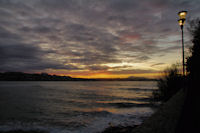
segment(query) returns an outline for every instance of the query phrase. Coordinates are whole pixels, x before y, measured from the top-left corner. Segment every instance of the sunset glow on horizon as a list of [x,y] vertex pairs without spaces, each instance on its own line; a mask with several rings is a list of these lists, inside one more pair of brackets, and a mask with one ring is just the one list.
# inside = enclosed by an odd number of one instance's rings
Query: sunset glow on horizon
[[[10,1],[4,0],[0,0],[0,47],[1,59],[0,72],[6,72],[11,71],[18,72],[39,73],[43,72],[51,74],[70,76],[76,78],[121,78],[136,77],[157,78],[161,76],[164,69],[174,64],[181,62],[181,35],[180,28],[177,21],[178,17],[177,12],[181,10],[187,10],[189,19],[199,17],[199,8],[200,3],[198,0],[184,1],[167,1],[158,0],[146,1],[124,0],[78,0],[74,1],[68,0],[64,1],[48,0],[36,0],[32,1],[20,0],[14,0]],[[186,51],[192,45],[188,31],[185,29],[185,43]]]
[[69,76],[73,78],[78,78],[95,79],[99,79],[97,78],[103,79],[122,78],[139,77],[151,78],[155,79],[153,78],[158,78],[162,76],[164,74],[161,72],[156,72],[158,71],[152,72],[143,73],[131,72],[133,73],[127,71],[127,72],[107,71],[96,71],[98,72],[90,71],[82,71],[76,72],[78,71],[71,72],[67,72],[64,70],[58,70],[54,71],[50,70],[48,73],[48,74],[53,75],[65,76]]

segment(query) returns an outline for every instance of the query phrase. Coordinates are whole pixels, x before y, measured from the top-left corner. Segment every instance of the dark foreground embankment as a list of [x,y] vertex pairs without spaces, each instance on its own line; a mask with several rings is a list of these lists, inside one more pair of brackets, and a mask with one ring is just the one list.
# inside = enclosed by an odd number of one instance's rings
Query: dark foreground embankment
[[160,107],[156,113],[155,113],[142,124],[140,126],[118,127],[112,127],[108,128],[104,131],[101,133],[174,133],[179,119],[180,117],[182,108],[184,103],[185,95],[184,91],[182,90],[175,95],[167,102]]

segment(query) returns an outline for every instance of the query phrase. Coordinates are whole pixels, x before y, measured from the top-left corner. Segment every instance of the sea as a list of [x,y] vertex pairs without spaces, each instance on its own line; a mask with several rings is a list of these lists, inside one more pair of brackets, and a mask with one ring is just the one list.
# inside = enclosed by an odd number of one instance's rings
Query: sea
[[142,123],[144,119],[148,117],[154,113],[154,109],[149,101],[152,95],[153,90],[157,89],[157,83],[154,81],[80,81],[71,81],[73,82],[65,81],[0,81],[0,131],[22,130],[27,131],[31,130],[46,131],[50,133],[99,133],[101,132],[110,126],[123,126],[138,125]]

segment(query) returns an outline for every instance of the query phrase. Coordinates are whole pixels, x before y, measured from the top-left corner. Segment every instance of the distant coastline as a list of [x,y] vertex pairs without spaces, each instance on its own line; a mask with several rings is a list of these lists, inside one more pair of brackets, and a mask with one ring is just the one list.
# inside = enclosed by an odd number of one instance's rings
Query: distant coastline
[[3,72],[5,73],[0,73],[0,81],[157,81],[157,79],[152,79],[141,77],[137,77],[121,78],[114,78],[106,79],[108,78],[102,79],[104,78],[92,79],[78,78],[74,78],[69,76],[65,76],[51,75],[47,73],[41,73],[39,74],[35,73],[31,73],[15,72]]

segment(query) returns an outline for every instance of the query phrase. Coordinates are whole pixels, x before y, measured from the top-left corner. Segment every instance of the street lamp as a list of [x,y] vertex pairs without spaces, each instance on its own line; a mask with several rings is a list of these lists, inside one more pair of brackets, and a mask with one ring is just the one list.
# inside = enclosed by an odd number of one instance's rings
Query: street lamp
[[183,31],[183,27],[185,23],[186,19],[187,11],[180,11],[179,13],[178,11],[179,19],[178,21],[182,31],[182,56],[183,70],[183,76],[185,76],[185,69],[184,56],[184,40]]

